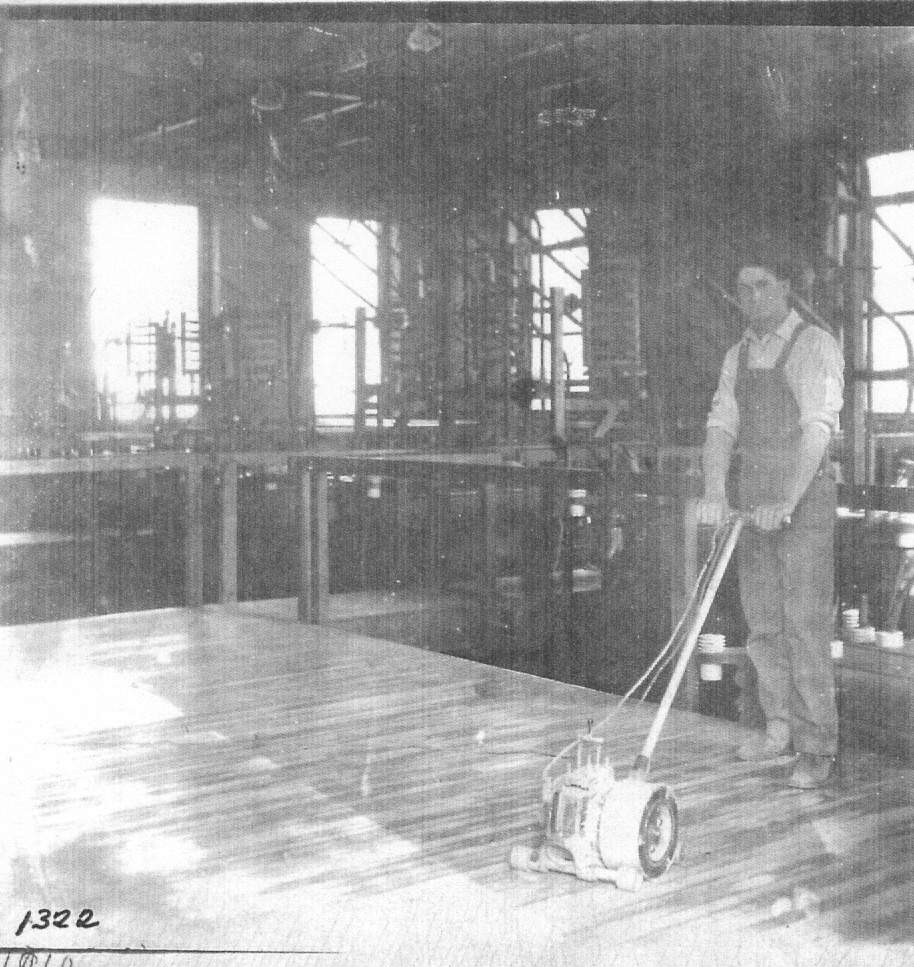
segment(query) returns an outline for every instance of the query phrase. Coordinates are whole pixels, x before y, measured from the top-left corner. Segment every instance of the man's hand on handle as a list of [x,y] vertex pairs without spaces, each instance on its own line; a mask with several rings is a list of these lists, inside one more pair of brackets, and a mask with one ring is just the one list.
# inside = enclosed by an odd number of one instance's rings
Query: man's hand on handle
[[726,499],[704,498],[698,502],[696,510],[698,523],[702,525],[719,526],[726,522],[733,512]]
[[756,508],[749,516],[750,521],[758,528],[763,531],[773,531],[790,524],[794,508],[790,503],[782,502],[782,503],[762,505]]

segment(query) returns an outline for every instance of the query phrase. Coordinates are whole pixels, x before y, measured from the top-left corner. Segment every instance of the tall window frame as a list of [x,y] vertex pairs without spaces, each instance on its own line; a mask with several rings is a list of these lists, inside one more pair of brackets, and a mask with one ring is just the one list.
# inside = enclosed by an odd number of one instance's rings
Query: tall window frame
[[531,281],[533,294],[534,331],[531,349],[531,369],[533,378],[543,388],[552,381],[552,359],[551,346],[552,324],[549,294],[553,287],[561,288],[567,300],[562,325],[563,350],[570,389],[586,389],[588,376],[585,364],[583,307],[590,256],[587,234],[588,209],[551,207],[537,210],[531,222],[530,234],[534,244],[531,261]]
[[866,321],[868,387],[867,410],[874,416],[911,417],[914,412],[914,151],[902,151],[867,158],[869,197],[868,225],[870,234],[871,272]]
[[380,339],[377,325],[379,298],[380,223],[372,220],[327,216],[313,220],[310,227],[311,287],[312,312],[315,322],[313,357],[315,389],[315,415],[320,424],[353,426],[357,404],[357,381],[356,309],[364,310],[367,321],[363,382],[374,386],[380,382]]
[[189,420],[198,413],[200,398],[200,266],[201,212],[197,205],[103,196],[92,198],[89,209],[92,292],[88,309],[100,423],[107,428],[152,426]]

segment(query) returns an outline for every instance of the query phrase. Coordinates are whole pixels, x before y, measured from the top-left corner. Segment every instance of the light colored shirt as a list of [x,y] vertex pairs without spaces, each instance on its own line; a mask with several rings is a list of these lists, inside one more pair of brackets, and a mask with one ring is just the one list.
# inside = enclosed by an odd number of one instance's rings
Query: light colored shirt
[[[797,403],[801,428],[815,423],[830,435],[838,429],[838,415],[843,403],[843,356],[835,338],[817,325],[810,325],[798,338],[782,371]],[[748,343],[747,364],[748,369],[769,369],[773,367],[802,318],[792,309],[785,320],[776,330],[761,337],[750,327],[737,344],[730,348],[725,357],[718,386],[707,422],[707,427],[716,427],[736,439],[739,433],[739,412],[735,392],[740,350],[743,343]]]

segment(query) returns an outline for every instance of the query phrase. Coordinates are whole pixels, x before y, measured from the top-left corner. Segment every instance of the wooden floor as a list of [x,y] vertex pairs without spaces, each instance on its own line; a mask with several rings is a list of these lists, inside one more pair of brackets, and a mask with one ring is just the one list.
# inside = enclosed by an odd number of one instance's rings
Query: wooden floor
[[[914,960],[914,774],[870,755],[845,754],[840,779],[824,792],[788,791],[780,768],[741,765],[731,758],[739,726],[686,713],[673,714],[654,760],[654,778],[675,785],[683,822],[684,856],[667,874],[636,895],[564,876],[513,873],[505,862],[511,844],[535,842],[540,823],[540,774],[549,757],[610,705],[606,695],[332,629],[300,625],[285,607],[237,606],[141,613],[1,629],[0,751],[6,772],[0,792],[0,946],[138,948],[183,951],[142,957],[142,963],[440,965],[738,965],[911,964]],[[27,909],[93,909],[99,927],[15,931]],[[646,732],[650,708],[633,708],[612,736],[615,762],[629,764]],[[73,965],[133,964],[132,955],[74,953]],[[219,956],[184,951],[237,951]]]

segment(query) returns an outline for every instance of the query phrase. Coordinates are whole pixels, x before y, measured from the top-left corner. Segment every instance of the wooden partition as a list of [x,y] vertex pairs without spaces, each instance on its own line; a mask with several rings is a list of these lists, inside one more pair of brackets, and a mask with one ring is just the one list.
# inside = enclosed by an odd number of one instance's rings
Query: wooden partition
[[[425,563],[421,580],[439,592],[466,595],[468,613],[510,612],[512,608],[534,610],[533,631],[546,642],[527,664],[510,664],[517,656],[501,654],[493,642],[480,660],[509,664],[559,679],[613,689],[621,687],[621,679],[599,678],[599,666],[611,641],[580,641],[581,623],[588,609],[600,611],[604,624],[616,614],[604,601],[610,595],[630,599],[614,603],[653,617],[652,632],[643,632],[632,626],[628,642],[626,626],[609,629],[635,665],[659,650],[692,591],[696,575],[695,479],[683,475],[631,474],[615,478],[601,471],[550,465],[527,467],[492,457],[461,455],[315,455],[308,459],[309,473],[332,482],[349,481],[363,507],[345,549],[366,573],[367,540],[414,541],[390,552],[391,559],[407,566],[421,555]],[[302,535],[311,547],[302,549],[303,573],[300,618],[307,621],[322,621],[322,605],[314,589],[328,587],[322,569],[343,552],[338,545],[327,550],[318,522],[328,517],[324,509],[312,513]],[[613,590],[608,584],[606,553],[613,529],[613,508],[629,520],[640,519],[642,532],[627,539],[643,561],[652,558],[660,564],[625,576],[625,590]],[[586,566],[576,556],[576,527],[584,516],[597,531],[596,548]],[[698,708],[698,668],[690,668],[680,695],[681,705]],[[373,515],[371,493],[381,487],[395,496],[384,502],[381,515]],[[409,517],[421,504],[424,528],[419,538],[413,538]],[[306,490],[311,500],[327,501],[326,493],[317,496],[312,483]],[[393,593],[401,582],[392,579],[384,588]],[[482,620],[480,636],[492,627]]]
[[[496,455],[438,455],[383,452],[304,452],[224,453],[219,455],[160,453],[69,459],[0,462],[0,487],[16,477],[29,489],[42,476],[66,477],[87,494],[88,513],[79,535],[88,545],[75,568],[87,570],[89,586],[103,557],[89,552],[101,540],[117,551],[128,539],[98,508],[97,485],[107,480],[124,504],[113,522],[141,513],[151,517],[147,530],[168,529],[166,549],[145,558],[143,568],[125,569],[118,581],[171,582],[167,594],[119,607],[94,590],[71,616],[150,607],[232,602],[252,597],[298,597],[298,620],[315,624],[329,620],[331,593],[356,592],[389,596],[416,589],[450,603],[462,602],[479,647],[465,656],[614,691],[625,681],[607,669],[616,651],[629,651],[632,668],[660,648],[689,595],[695,578],[694,480],[679,474],[612,474],[551,464],[524,466]],[[129,508],[133,480],[150,476],[168,481],[167,495],[153,508]],[[272,557],[279,559],[284,581],[275,589],[266,581],[252,590],[249,569]],[[682,693],[684,705],[698,706],[697,674],[689,673]],[[621,557],[610,545],[623,530],[613,515],[628,522]],[[503,624],[524,619],[507,645]],[[504,651],[511,648],[531,651],[519,657]],[[251,540],[258,551],[251,564]]]

